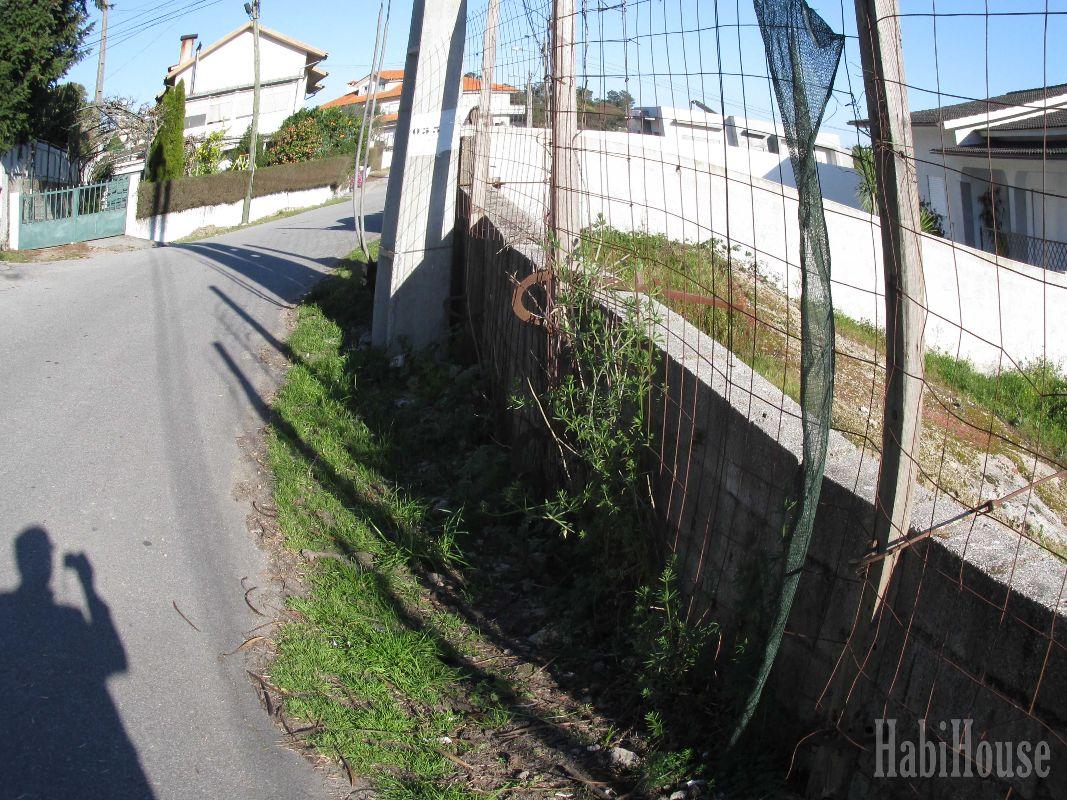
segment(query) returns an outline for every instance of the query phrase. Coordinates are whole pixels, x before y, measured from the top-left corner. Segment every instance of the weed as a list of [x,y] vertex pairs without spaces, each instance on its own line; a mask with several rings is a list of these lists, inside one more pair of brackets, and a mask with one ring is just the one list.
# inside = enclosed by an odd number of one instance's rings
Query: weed
[[1059,463],[1067,459],[1067,376],[1055,365],[1036,361],[1017,370],[1009,370],[990,375],[978,371],[972,364],[941,353],[927,353],[926,367],[929,374],[937,380],[970,398],[1025,435],[1026,439],[1048,457]]
[[[676,703],[680,695],[687,695],[687,704],[692,702],[690,690],[694,689],[693,673],[699,659],[705,652],[708,641],[718,630],[717,625],[691,625],[686,620],[677,586],[677,575],[673,563],[667,563],[656,582],[637,588],[632,637],[634,650],[644,659],[640,669],[641,693],[657,708]],[[652,721],[645,715],[654,738],[662,738],[662,717],[658,711],[651,711]]]

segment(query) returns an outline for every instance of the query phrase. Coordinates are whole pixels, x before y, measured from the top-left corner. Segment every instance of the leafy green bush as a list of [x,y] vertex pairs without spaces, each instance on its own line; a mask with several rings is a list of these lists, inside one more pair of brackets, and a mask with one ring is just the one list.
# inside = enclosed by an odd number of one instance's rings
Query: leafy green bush
[[[214,174],[156,182],[144,182],[139,186],[137,202],[137,218],[143,218],[155,215],[176,212],[198,207],[237,202],[243,199],[247,187],[248,171],[225,171]],[[287,191],[296,191],[327,186],[336,188],[350,181],[353,166],[351,157],[341,156],[304,163],[274,166],[256,170],[253,192],[254,198]]]
[[172,180],[183,176],[185,172],[185,149],[184,130],[185,108],[185,91],[183,82],[178,82],[176,86],[168,87],[161,101],[162,110],[160,126],[149,150],[148,167],[148,180],[153,181]]
[[210,175],[217,172],[224,153],[222,142],[225,137],[225,132],[220,130],[211,133],[204,137],[191,138],[185,143],[188,149],[187,158],[187,175],[192,176]]
[[[251,146],[251,125],[249,125],[236,145],[229,153],[232,163],[230,169],[239,170],[248,169],[248,156]],[[257,137],[257,151],[256,165],[257,169],[268,165],[267,156],[267,149],[271,138],[261,133]]]
[[267,163],[272,165],[301,162],[346,153],[355,153],[358,139],[359,122],[356,117],[336,108],[317,108],[298,111],[286,119],[272,138],[271,144],[267,151]]

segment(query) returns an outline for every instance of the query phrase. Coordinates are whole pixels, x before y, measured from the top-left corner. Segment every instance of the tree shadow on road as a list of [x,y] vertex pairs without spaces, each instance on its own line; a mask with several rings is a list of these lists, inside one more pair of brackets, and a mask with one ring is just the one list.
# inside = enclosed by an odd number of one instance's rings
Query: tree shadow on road
[[109,677],[127,671],[126,653],[104,602],[96,593],[90,561],[83,553],[66,553],[63,564],[77,575],[85,595],[89,619],[77,608],[57,604],[50,586],[53,568],[53,545],[45,529],[30,526],[15,539],[15,556],[21,580],[16,590],[0,595],[0,684],[3,688],[3,729],[0,733],[0,758],[4,796],[29,800],[75,797],[85,800],[150,800],[155,797],[105,683]]

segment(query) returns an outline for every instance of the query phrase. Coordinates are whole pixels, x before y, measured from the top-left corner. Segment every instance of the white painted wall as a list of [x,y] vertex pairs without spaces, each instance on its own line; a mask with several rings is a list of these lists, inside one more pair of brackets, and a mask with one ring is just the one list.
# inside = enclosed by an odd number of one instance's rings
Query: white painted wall
[[[755,257],[764,272],[798,297],[800,281],[798,207],[796,189],[767,179],[755,154],[727,155],[728,167],[655,145],[664,138],[588,132],[580,134],[585,225],[602,215],[611,226],[625,230],[644,230],[684,241],[702,241],[715,237],[739,246],[742,255]],[[1067,368],[1067,277],[934,237],[922,237],[929,317],[926,332],[928,346],[970,360],[984,369],[1006,368],[1038,358],[1047,358]],[[852,317],[885,327],[880,229],[876,217],[828,199],[824,202],[831,249],[834,308]],[[545,131],[508,128],[493,131],[490,174],[505,181],[502,191],[535,221],[545,218]],[[754,170],[742,170],[750,160]]]
[[[184,211],[138,219],[135,214],[128,214],[127,219],[126,235],[163,243],[170,242],[183,238],[204,227],[211,226],[219,228],[240,225],[242,215],[242,201],[232,203],[201,207]],[[254,221],[286,210],[318,205],[334,198],[337,192],[328,187],[281,193],[253,198],[250,209],[250,220]],[[131,184],[131,207],[136,207],[136,195]]]

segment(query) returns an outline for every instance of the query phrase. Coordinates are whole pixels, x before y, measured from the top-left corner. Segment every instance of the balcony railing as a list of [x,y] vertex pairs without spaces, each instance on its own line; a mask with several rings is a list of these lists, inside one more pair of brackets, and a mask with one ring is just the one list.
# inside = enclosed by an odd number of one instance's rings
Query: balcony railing
[[1013,232],[999,230],[995,232],[989,228],[982,228],[983,249],[1012,259],[1060,273],[1067,272],[1067,243],[1043,239]]

